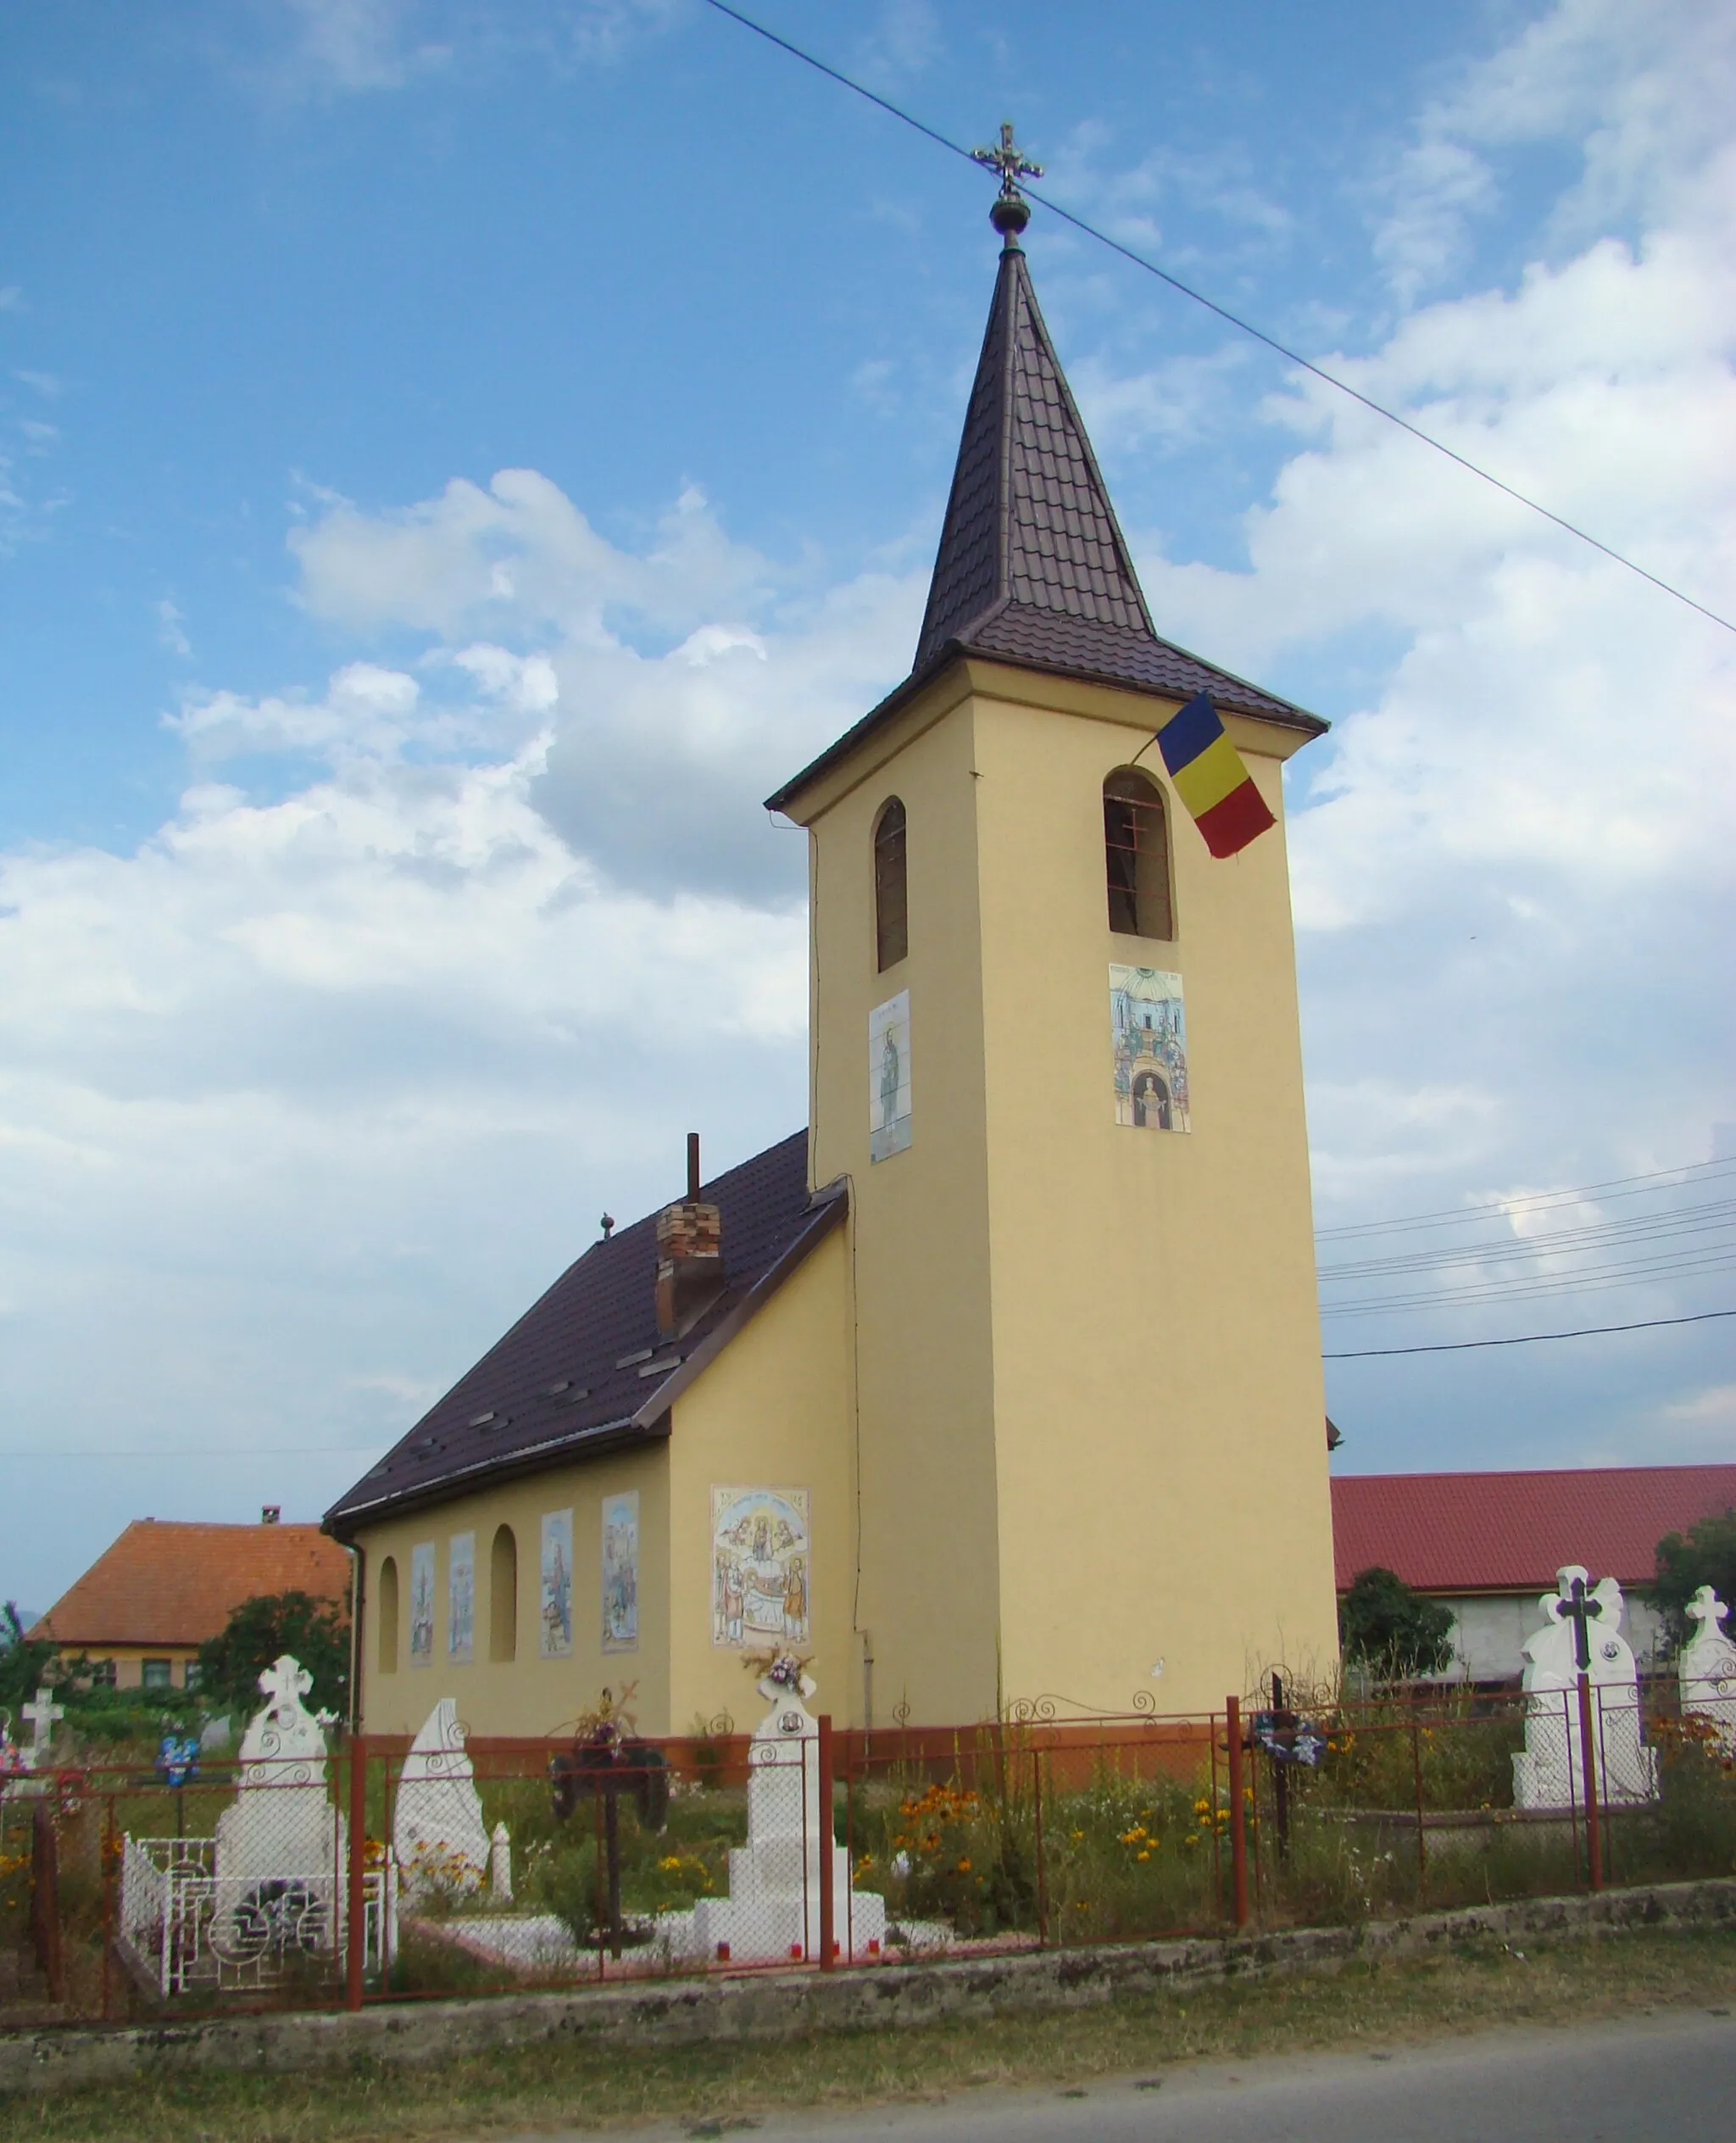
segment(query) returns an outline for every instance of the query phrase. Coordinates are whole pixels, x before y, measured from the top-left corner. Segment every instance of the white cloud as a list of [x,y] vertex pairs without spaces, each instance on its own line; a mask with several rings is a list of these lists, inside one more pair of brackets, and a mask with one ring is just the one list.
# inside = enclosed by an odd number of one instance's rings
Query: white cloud
[[1441,283],[1470,259],[1471,224],[1494,210],[1503,192],[1493,159],[1499,150],[1564,144],[1581,158],[1580,174],[1554,205],[1550,233],[1558,242],[1582,242],[1633,217],[1669,220],[1709,181],[1713,158],[1728,141],[1728,114],[1736,103],[1736,19],[1722,0],[1656,0],[1639,9],[1623,0],[1562,0],[1487,58],[1467,66],[1455,86],[1420,114],[1413,141],[1383,178],[1375,250],[1402,303]]

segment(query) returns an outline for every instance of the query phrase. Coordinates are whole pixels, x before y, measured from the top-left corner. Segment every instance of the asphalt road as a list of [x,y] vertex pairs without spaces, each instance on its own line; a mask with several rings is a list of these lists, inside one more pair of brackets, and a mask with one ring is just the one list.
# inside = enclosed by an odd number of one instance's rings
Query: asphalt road
[[[1075,2090],[974,2091],[939,2103],[815,2118],[779,2113],[750,2124],[700,2122],[632,2130],[636,2143],[654,2138],[753,2135],[763,2143],[810,2136],[820,2143],[1700,2143],[1736,2136],[1736,2024],[1727,2012],[1694,2011],[1581,2028],[1532,2029],[1372,2053],[1293,2056],[1188,2064]],[[595,2131],[570,2143],[600,2143]]]

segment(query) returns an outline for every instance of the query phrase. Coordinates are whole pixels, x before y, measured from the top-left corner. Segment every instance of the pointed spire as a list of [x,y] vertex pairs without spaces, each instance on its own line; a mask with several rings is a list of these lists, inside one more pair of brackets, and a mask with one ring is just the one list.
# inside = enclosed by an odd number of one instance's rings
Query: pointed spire
[[1328,726],[1317,717],[1157,637],[1095,457],[1038,306],[1020,239],[1031,215],[1016,178],[1041,174],[1015,148],[1007,125],[999,148],[972,153],[1003,178],[990,219],[1004,240],[998,278],[970,402],[912,674],[884,700],[767,800],[768,809],[784,812],[817,776],[840,762],[955,657],[972,656],[1185,702],[1203,691],[1219,706],[1316,736]]
[[[1102,476],[1036,299],[1020,237],[1030,216],[1012,172],[990,213],[1003,244],[997,282],[968,410],[912,673],[919,678],[952,653],[970,654],[1186,699],[1205,689],[1221,704],[1294,722],[1300,711],[1158,639]],[[998,167],[1016,153],[1009,139],[978,158]]]

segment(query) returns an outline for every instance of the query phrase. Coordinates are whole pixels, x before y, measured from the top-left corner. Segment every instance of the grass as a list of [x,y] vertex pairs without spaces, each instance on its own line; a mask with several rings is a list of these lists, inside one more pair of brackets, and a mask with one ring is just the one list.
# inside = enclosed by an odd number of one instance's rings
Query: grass
[[823,2035],[764,2045],[673,2047],[665,2051],[549,2045],[461,2060],[437,2069],[388,2072],[370,2064],[336,2077],[203,2076],[4,2104],[6,2135],[20,2143],[327,2143],[362,2135],[392,2143],[508,2135],[531,2128],[620,2126],[650,2118],[685,2121],[693,2134],[715,2133],[772,2109],[932,2098],[991,2085],[1072,2085],[1210,2056],[1240,2057],[1447,2037],[1516,2023],[1563,2024],[1672,2007],[1736,2006],[1736,1930],[1623,1932],[1509,1949],[1498,1942],[1466,1943],[1448,1956],[1350,1966],[1336,1972],[1210,1985],[1077,2012],[946,2022],[918,2029]]

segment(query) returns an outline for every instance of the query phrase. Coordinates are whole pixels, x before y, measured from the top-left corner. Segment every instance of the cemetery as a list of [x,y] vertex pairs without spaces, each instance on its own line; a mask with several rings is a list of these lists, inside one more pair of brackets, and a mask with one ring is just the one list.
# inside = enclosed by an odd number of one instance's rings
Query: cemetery
[[343,1737],[292,1657],[275,1662],[233,1756],[169,1735],[147,1767],[75,1762],[51,1691],[30,1705],[28,1743],[10,1739],[0,1811],[0,1939],[34,1952],[53,2014],[114,2018],[206,2013],[231,2005],[316,2006],[706,1973],[854,1966],[1390,1918],[1436,1908],[1736,1871],[1736,1658],[1726,1603],[1702,1586],[1673,1674],[1641,1680],[1626,1635],[1621,1586],[1564,1567],[1516,1693],[1398,1683],[1349,1695],[1275,1675],[1210,1715],[1088,1717],[1056,1700],[1010,1706],[1004,1717],[952,1730],[834,1731],[806,1662],[787,1652],[759,1662],[750,1733],[726,1720],[682,1739],[638,1735],[630,1686],[604,1695],[561,1741],[470,1738],[451,1696],[439,1696],[415,1737]]

